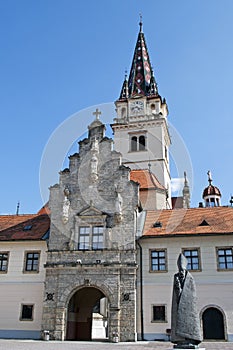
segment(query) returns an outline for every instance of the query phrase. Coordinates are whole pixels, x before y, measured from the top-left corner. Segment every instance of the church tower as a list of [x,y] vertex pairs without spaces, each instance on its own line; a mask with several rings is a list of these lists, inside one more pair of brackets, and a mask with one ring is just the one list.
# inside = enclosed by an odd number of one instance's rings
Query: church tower
[[[123,164],[128,166],[132,169],[148,169],[148,164],[151,172],[155,175],[159,182],[166,190],[166,208],[170,208],[171,197],[170,190],[170,178],[169,155],[170,138],[167,121],[168,109],[165,99],[159,95],[157,86],[150,60],[144,34],[142,28],[142,23],[140,20],[140,28],[134,53],[129,79],[125,76],[119,99],[115,103],[117,116],[114,120],[112,127],[114,134],[115,149],[123,155]],[[158,210],[163,208],[154,208]]]

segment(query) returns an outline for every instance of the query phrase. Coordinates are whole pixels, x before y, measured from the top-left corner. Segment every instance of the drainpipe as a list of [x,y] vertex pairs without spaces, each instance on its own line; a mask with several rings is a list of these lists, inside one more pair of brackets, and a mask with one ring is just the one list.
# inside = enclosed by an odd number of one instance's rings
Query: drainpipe
[[142,258],[142,248],[138,240],[137,239],[137,243],[139,247],[140,266],[140,300],[140,312],[141,330],[141,337],[143,341],[145,340],[144,337],[144,318],[143,301],[143,275]]

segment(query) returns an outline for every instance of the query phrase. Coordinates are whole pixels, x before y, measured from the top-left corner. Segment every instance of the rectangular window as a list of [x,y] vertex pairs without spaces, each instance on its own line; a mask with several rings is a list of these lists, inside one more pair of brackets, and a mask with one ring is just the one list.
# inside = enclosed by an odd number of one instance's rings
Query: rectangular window
[[38,252],[26,252],[25,267],[25,271],[28,272],[39,272],[39,263],[40,253]]
[[33,319],[33,305],[27,305],[23,304],[21,308],[21,313],[20,320],[23,321],[32,321]]
[[86,250],[90,249],[90,241],[89,243],[90,237],[90,227],[80,227],[79,230],[79,249],[82,250]]
[[152,308],[152,322],[166,322],[166,306],[164,305],[153,305]]
[[8,261],[9,253],[7,252],[1,252],[0,255],[0,272],[2,273],[6,273],[8,268]]
[[188,270],[193,271],[197,270],[199,271],[201,270],[200,261],[200,250],[197,248],[187,249],[186,248],[182,251],[188,262],[187,269]]
[[161,250],[151,250],[151,271],[167,271],[166,256],[166,250],[159,249]]
[[89,250],[93,249],[94,250],[103,249],[103,236],[104,230],[103,226],[95,226],[91,227],[87,226],[85,227],[80,227],[79,230],[79,240],[78,249],[81,250]]
[[231,247],[227,247],[229,248],[217,248],[217,257],[218,269],[221,270],[233,269],[233,251]]
[[97,249],[103,249],[103,227],[99,226],[95,226],[96,227],[93,227],[92,244],[92,249],[96,250]]

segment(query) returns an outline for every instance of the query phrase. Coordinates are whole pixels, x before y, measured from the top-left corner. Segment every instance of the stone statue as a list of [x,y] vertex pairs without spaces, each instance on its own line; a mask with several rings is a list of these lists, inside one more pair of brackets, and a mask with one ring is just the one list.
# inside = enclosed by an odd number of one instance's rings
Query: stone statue
[[118,213],[118,214],[122,215],[122,204],[123,202],[121,194],[116,190],[116,200],[115,205],[116,213]]
[[63,206],[62,219],[64,224],[66,224],[68,222],[69,216],[70,201],[69,201],[68,197],[70,193],[68,188],[65,188],[64,191],[64,197]]
[[202,340],[200,328],[200,321],[197,309],[196,291],[195,284],[194,280],[192,276],[187,270],[187,261],[184,255],[180,253],[177,263],[179,272],[174,275],[173,294],[172,303],[171,326],[171,339],[172,343],[177,344],[173,348],[188,349],[193,349],[198,348],[198,345]]
[[97,139],[95,138],[92,144],[91,148],[91,152],[95,154],[98,154],[99,152],[99,144]]
[[98,160],[97,156],[99,152],[99,147],[98,140],[95,138],[92,144],[91,150],[92,156],[90,161],[91,179],[92,182],[96,182],[98,179]]

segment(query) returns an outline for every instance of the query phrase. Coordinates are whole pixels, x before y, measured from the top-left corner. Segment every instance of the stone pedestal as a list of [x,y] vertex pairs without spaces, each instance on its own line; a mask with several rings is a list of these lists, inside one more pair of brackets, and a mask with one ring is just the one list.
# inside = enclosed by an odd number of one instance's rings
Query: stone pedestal
[[201,347],[190,347],[192,346],[188,347],[189,346],[185,347],[182,347],[174,346],[173,349],[182,350],[188,350],[192,349],[201,350],[205,350],[205,348]]

